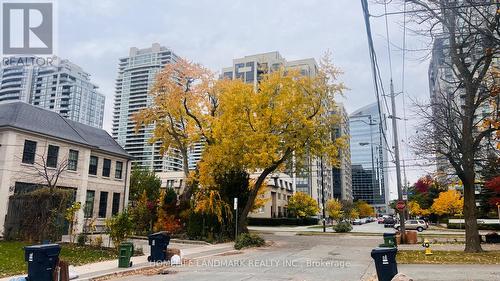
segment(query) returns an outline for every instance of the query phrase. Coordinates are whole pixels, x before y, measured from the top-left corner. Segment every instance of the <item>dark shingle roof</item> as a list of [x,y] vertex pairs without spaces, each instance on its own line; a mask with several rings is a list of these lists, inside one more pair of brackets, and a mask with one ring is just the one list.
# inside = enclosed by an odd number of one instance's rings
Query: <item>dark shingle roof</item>
[[132,158],[106,131],[66,119],[54,112],[47,110],[22,102],[14,102],[12,103],[0,104],[0,127],[10,127],[50,136],[60,139],[69,141],[92,147],[95,149],[119,155],[128,158]]

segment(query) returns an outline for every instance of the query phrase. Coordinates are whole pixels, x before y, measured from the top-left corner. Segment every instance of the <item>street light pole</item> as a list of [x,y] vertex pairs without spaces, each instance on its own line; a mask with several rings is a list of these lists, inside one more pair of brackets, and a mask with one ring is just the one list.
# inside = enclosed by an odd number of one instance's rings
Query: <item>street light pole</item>
[[325,201],[325,197],[324,184],[324,180],[323,161],[323,156],[320,157],[321,173],[321,178],[322,196],[322,207],[323,225],[323,232],[326,232],[326,218]]

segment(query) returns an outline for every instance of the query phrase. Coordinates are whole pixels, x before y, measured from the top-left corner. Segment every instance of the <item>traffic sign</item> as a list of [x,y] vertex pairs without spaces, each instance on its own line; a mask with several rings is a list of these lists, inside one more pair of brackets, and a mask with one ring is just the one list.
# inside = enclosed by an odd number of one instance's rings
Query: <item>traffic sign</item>
[[406,206],[405,201],[401,200],[397,202],[396,207],[397,209],[401,211],[402,210],[404,210]]

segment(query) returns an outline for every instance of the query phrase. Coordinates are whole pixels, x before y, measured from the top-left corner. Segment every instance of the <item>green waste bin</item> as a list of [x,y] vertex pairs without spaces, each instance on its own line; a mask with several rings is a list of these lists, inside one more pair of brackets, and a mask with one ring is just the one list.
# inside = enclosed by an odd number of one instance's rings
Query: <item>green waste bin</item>
[[388,248],[397,247],[396,238],[396,234],[394,233],[384,233],[383,235],[384,243],[379,245],[379,247],[383,247]]
[[129,242],[124,242],[120,244],[119,251],[119,267],[122,268],[127,268],[132,266],[131,256],[132,257],[134,252],[134,248],[133,243]]

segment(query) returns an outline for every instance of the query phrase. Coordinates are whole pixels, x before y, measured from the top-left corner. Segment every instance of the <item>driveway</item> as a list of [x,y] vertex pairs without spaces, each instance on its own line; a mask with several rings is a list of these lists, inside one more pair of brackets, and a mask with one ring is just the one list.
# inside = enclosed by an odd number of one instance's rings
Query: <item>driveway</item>
[[189,261],[185,266],[171,268],[169,275],[141,276],[136,276],[119,279],[121,281],[150,280],[188,280],[192,281],[203,280],[231,281],[236,280],[335,280],[339,281],[346,280],[361,280],[373,272],[373,268],[370,255],[370,250],[381,242],[379,237],[341,236],[343,237],[299,236],[287,232],[262,236],[268,241],[272,241],[272,246],[236,252],[209,258],[203,258]]

